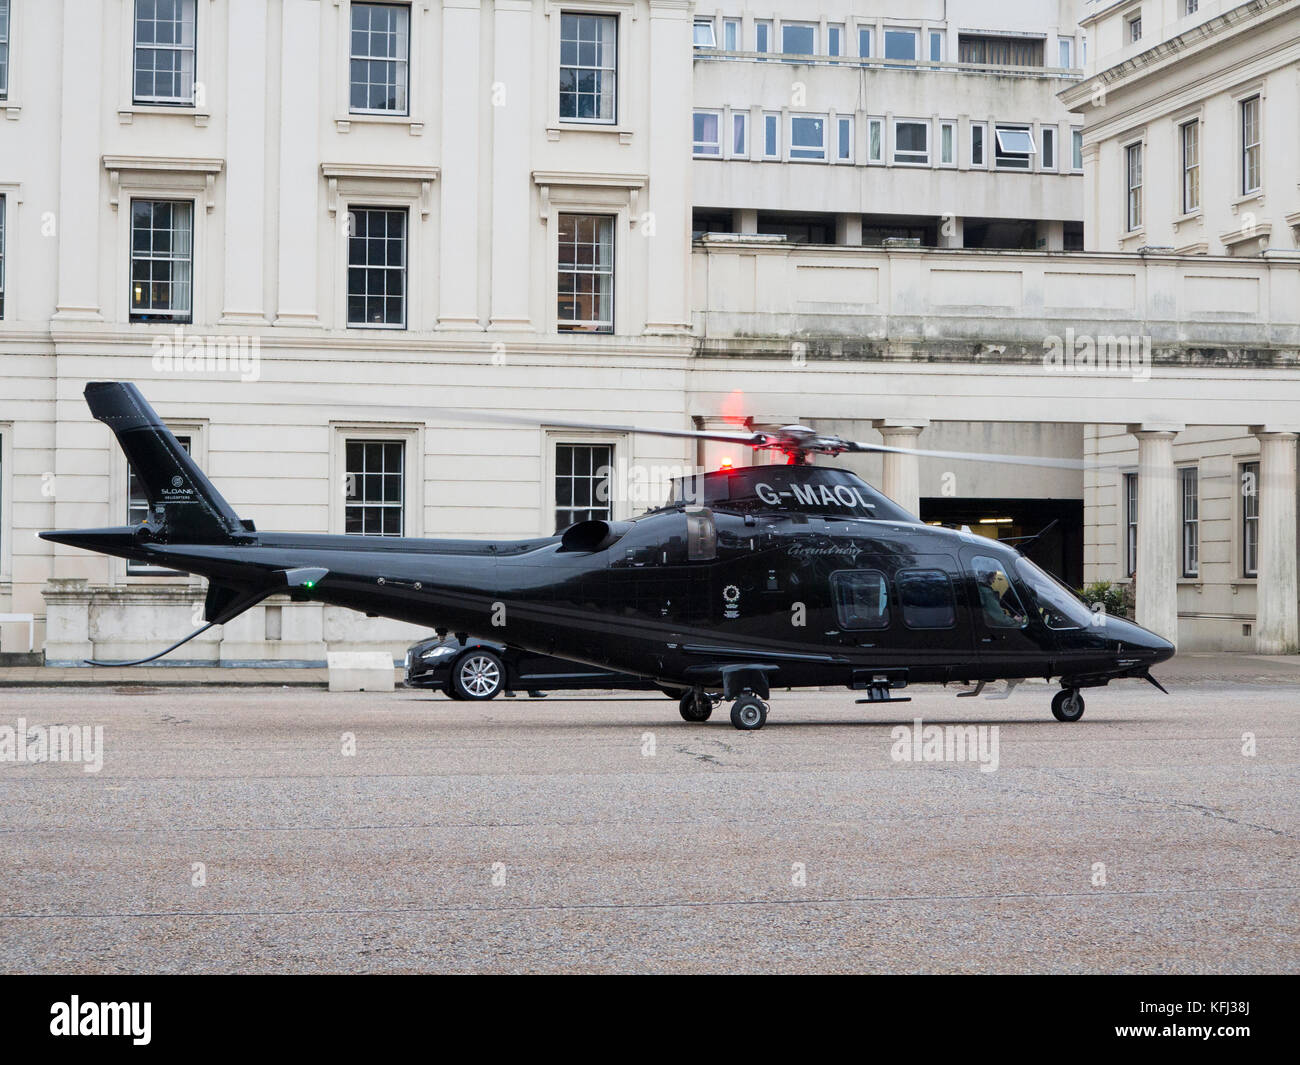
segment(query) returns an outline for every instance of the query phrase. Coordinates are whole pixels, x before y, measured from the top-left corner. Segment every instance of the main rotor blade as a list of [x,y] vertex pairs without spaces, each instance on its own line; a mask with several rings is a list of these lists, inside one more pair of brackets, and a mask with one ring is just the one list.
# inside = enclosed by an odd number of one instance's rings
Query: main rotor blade
[[[800,448],[797,441],[791,439],[786,447],[780,428],[761,431],[739,430],[683,430],[561,419],[535,415],[522,415],[437,406],[359,402],[322,397],[297,391],[272,398],[289,403],[299,403],[308,398],[315,403],[343,406],[348,409],[371,408],[420,419],[441,418],[450,421],[467,421],[490,425],[557,428],[603,432],[633,433],[672,438],[707,440],[753,447],[812,451],[816,448]],[[844,451],[851,453],[885,452],[959,461],[985,462],[1075,470],[1117,468],[1077,459],[905,448],[843,439]],[[825,440],[840,439],[824,435]]]
[[1104,468],[1101,464],[1079,459],[1039,456],[1029,456],[908,448],[854,441],[847,441],[849,452],[883,452],[962,461],[974,461],[1075,470],[1094,470]]
[[[312,397],[311,402],[345,407],[350,410],[357,408],[380,409],[388,413],[425,419],[442,418],[452,421],[468,421],[491,425],[502,425],[532,428],[560,428],[601,432],[636,433],[666,437],[708,440],[758,447],[770,438],[770,434],[745,430],[681,430],[561,419],[537,415],[520,415],[427,405],[358,402],[347,399]],[[303,392],[295,392],[265,397],[278,401],[299,403],[305,399]]]

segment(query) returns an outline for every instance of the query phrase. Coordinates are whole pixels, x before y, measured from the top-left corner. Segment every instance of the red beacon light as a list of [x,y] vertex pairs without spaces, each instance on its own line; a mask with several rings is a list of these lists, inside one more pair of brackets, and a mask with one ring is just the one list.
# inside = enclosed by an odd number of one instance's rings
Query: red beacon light
[[728,457],[724,457],[720,463],[719,470],[722,472],[730,472],[733,468],[733,463],[732,459]]

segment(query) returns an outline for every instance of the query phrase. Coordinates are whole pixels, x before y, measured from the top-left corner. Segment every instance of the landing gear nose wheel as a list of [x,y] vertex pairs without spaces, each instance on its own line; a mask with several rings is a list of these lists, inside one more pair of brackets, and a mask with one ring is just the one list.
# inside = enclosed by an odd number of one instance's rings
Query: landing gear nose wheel
[[681,716],[685,721],[693,723],[700,723],[708,720],[713,710],[713,702],[704,692],[688,690],[680,699],[679,706]]
[[731,721],[734,727],[740,730],[749,731],[761,729],[766,721],[768,708],[766,703],[754,695],[742,695],[733,702],[730,714]]
[[1054,696],[1051,704],[1052,714],[1060,722],[1073,722],[1078,720],[1083,716],[1085,705],[1084,700],[1078,689],[1063,689]]

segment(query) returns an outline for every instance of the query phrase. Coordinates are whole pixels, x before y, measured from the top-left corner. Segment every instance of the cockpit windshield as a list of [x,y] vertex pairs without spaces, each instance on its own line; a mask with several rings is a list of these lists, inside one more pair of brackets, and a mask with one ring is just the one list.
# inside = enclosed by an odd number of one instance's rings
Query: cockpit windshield
[[850,471],[834,468],[789,465],[751,467],[696,475],[674,480],[673,504],[694,504],[737,513],[787,511],[828,516],[913,522],[917,519]]
[[1093,623],[1094,617],[1089,607],[1067,587],[1027,558],[1023,557],[1016,560],[1017,573],[1030,592],[1030,609],[1036,611],[1048,627],[1054,629],[1071,629],[1084,627]]

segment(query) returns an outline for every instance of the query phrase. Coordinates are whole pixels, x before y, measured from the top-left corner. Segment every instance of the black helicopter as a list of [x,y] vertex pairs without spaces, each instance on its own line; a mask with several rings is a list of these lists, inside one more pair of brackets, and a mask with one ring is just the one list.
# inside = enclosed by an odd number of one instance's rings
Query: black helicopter
[[[1126,620],[1098,613],[1016,549],[968,532],[926,525],[849,471],[808,464],[810,454],[903,450],[823,436],[803,426],[738,431],[634,430],[723,441],[783,452],[790,464],[744,467],[679,478],[668,503],[629,521],[585,519],[554,536],[508,541],[389,538],[259,531],[232,510],[132,383],[88,383],[84,393],[93,416],[111,427],[149,501],[146,519],[136,526],[42,532],[47,540],[206,577],[205,626],[155,656],[120,665],[151,661],[278,593],[459,633],[489,633],[515,647],[634,674],[681,692],[680,716],[695,723],[708,719],[720,698],[731,702],[732,725],[746,731],[764,726],[771,688],[838,685],[867,693],[859,702],[907,701],[893,693],[915,682],[975,685],[960,695],[978,695],[988,681],[1059,677],[1051,711],[1059,721],[1077,721],[1085,709],[1080,690],[1129,676],[1156,682],[1149,669],[1175,653],[1170,642]],[[1058,465],[1071,461],[982,455],[996,461]]]

